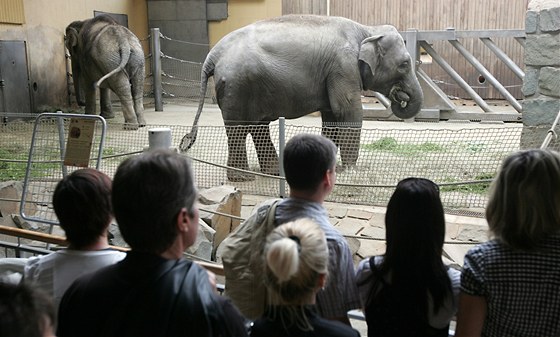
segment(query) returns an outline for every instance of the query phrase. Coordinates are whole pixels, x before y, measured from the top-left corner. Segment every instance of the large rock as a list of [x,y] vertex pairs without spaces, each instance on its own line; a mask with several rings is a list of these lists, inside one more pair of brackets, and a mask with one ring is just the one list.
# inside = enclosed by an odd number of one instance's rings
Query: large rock
[[241,211],[242,193],[235,186],[224,185],[216,187],[201,191],[199,200],[200,204],[200,218],[206,222],[209,226],[215,230],[214,243],[214,251],[224,239],[228,235],[240,224],[240,220],[216,213],[229,214],[240,218]]
[[187,249],[187,253],[197,256],[206,260],[211,260],[214,248],[214,243],[216,231],[205,223],[202,219],[199,222],[199,227],[198,231],[197,238],[194,244]]
[[[19,214],[20,210],[20,202],[22,194],[23,188],[23,183],[18,181],[8,181],[4,182],[0,182],[0,217],[8,217],[14,214]],[[31,202],[26,202],[25,214],[30,215],[34,215],[37,209],[35,204]]]

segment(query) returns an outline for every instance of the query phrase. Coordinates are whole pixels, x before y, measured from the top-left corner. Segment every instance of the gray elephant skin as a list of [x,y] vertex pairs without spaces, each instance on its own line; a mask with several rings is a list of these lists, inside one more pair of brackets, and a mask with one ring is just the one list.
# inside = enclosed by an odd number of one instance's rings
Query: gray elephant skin
[[[203,65],[201,76],[201,97],[192,130],[183,137],[179,149],[186,152],[195,142],[198,129],[198,120],[202,111],[208,78],[214,76],[217,102],[222,112],[228,140],[228,166],[248,170],[246,147],[246,137],[249,132],[254,142],[261,171],[268,174],[278,174],[278,157],[270,136],[268,124],[282,116],[288,119],[297,118],[319,110],[322,118],[322,133],[338,145],[343,166],[355,165],[358,158],[363,112],[361,97],[362,90],[372,90],[383,94],[391,100],[391,110],[397,117],[405,119],[414,117],[420,110],[423,100],[423,94],[403,39],[394,26],[366,26],[345,18],[308,15],[288,15],[254,23],[232,32],[220,40],[210,51]],[[240,181],[254,179],[254,175],[228,169],[228,180]]]
[[112,110],[110,92],[112,91],[119,97],[125,121],[125,129],[135,129],[146,124],[143,114],[143,84],[145,71],[144,66],[144,53],[139,40],[130,30],[119,24],[109,16],[102,15],[94,18],[82,21],[75,21],[69,24],[66,29],[65,44],[70,53],[74,86],[78,104],[85,105],[85,114],[96,114],[96,90],[99,86],[100,96],[100,114],[105,118],[113,118],[114,114]]

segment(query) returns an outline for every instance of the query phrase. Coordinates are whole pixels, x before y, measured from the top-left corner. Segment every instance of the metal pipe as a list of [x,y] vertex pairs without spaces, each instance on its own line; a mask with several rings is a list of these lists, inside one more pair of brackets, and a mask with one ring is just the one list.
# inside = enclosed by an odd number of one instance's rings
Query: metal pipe
[[459,52],[472,65],[489,81],[491,85],[495,87],[518,112],[522,113],[522,106],[501,84],[466,48],[457,40],[450,40],[449,43],[453,45]]
[[386,107],[384,108],[390,109],[391,107],[391,101],[384,95],[378,92],[375,91],[373,92],[375,96],[380,102],[381,103]]
[[[285,117],[280,117],[279,120],[279,171],[281,177],[285,177],[284,167],[283,162],[283,156],[285,145]],[[281,198],[284,198],[286,196],[285,179],[279,179],[279,193]]]
[[459,74],[425,41],[420,41],[419,43],[424,49],[432,58],[437,63],[455,80],[462,89],[466,91],[469,96],[478,104],[483,111],[488,112],[492,112],[492,110],[484,100],[471,88],[467,82],[463,80]]
[[154,97],[155,111],[163,111],[162,92],[162,83],[161,76],[162,72],[161,67],[161,54],[160,37],[160,33],[159,28],[152,28],[151,31],[150,42],[151,56],[151,61],[153,84],[153,91]]
[[500,59],[518,78],[523,79],[525,75],[519,66],[506,54],[489,38],[480,38],[481,41]]
[[560,109],[550,129],[548,130],[547,135],[540,148],[542,149],[546,148],[549,144],[553,136],[555,137],[557,136],[554,129],[555,129],[556,125],[560,122]]

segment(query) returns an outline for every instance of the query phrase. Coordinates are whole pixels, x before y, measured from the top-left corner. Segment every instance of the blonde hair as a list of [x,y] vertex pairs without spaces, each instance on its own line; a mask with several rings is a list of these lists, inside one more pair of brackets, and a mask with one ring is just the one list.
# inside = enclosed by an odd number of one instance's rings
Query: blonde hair
[[267,237],[264,252],[265,283],[268,289],[268,296],[269,310],[265,313],[269,320],[280,321],[286,330],[293,325],[304,331],[312,331],[313,327],[309,321],[305,312],[305,306],[314,303],[314,299],[321,275],[327,275],[328,269],[329,253],[324,233],[314,221],[308,218],[303,218],[278,226]]
[[269,290],[271,304],[278,305],[297,305],[308,304],[304,301],[315,296],[315,292],[318,287],[320,275],[328,274],[328,249],[324,233],[314,221],[308,218],[303,218],[279,226],[272,231],[267,237],[264,253],[265,259],[265,282]]
[[535,248],[541,240],[552,234],[560,232],[560,153],[546,149],[531,149],[516,152],[505,159],[498,175],[491,185],[489,201],[486,210],[486,216],[490,230],[495,237],[514,249],[522,249],[529,250]]

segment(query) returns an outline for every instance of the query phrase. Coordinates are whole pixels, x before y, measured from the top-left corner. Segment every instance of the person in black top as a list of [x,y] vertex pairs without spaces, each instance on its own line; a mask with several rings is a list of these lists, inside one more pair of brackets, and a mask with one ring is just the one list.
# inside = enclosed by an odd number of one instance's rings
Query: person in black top
[[322,318],[318,315],[315,303],[317,291],[324,286],[327,278],[329,253],[324,233],[319,226],[309,218],[300,219],[278,226],[267,237],[264,253],[264,280],[268,290],[268,305],[264,315],[252,324],[250,335],[255,337],[360,337],[358,331],[343,323]]
[[131,248],[125,259],[118,263],[77,279],[63,296],[60,306],[57,336],[62,337],[144,336],[155,337],[159,336],[208,337],[246,336],[245,320],[231,302],[216,294],[215,287],[211,284],[208,272],[193,262],[183,258],[183,252],[196,240],[199,217],[196,204],[197,194],[190,165],[186,158],[170,150],[157,150],[126,159],[119,165],[113,181],[112,200],[115,217],[123,237]]

